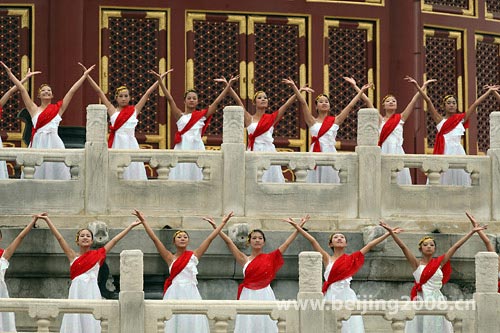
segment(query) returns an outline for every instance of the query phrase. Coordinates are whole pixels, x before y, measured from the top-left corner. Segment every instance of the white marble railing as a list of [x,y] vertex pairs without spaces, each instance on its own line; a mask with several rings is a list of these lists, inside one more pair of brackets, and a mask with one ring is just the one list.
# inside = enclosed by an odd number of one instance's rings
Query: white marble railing
[[[500,325],[500,318],[496,313],[500,298],[497,289],[498,255],[490,252],[481,252],[476,255],[476,292],[471,300],[438,302],[385,300],[345,302],[340,301],[324,302],[321,291],[322,273],[321,255],[317,252],[302,252],[299,256],[299,291],[296,300],[274,301],[174,300],[168,301],[144,300],[143,285],[143,253],[137,249],[121,252],[120,268],[121,290],[118,301],[96,300],[27,299],[0,299],[0,312],[28,313],[37,332],[48,332],[58,315],[64,313],[89,313],[101,321],[102,333],[162,333],[164,329],[164,321],[177,314],[195,314],[208,316],[213,332],[221,333],[230,332],[237,314],[268,315],[277,322],[279,332],[296,333],[308,333],[341,332],[342,321],[359,314],[364,317],[378,317],[390,322],[392,332],[403,333],[407,321],[413,319],[416,315],[429,316],[443,316],[452,323],[455,333],[467,332],[471,333],[494,332]],[[367,332],[371,332],[371,327],[366,327]]]
[[[500,135],[496,129],[500,127],[500,112],[493,112],[490,117],[491,133],[491,147],[486,156],[382,155],[378,146],[378,112],[373,109],[363,109],[358,114],[358,145],[354,153],[269,153],[247,152],[244,144],[243,112],[240,107],[226,107],[224,111],[224,124],[223,143],[220,151],[126,150],[108,150],[106,143],[106,111],[103,105],[89,105],[87,115],[87,137],[85,149],[43,150],[12,148],[0,149],[0,160],[11,160],[24,167],[25,179],[0,180],[3,214],[30,214],[41,209],[60,215],[70,214],[91,215],[128,214],[131,208],[139,208],[148,213],[180,216],[193,214],[193,206],[197,207],[195,215],[221,215],[232,210],[238,216],[256,218],[295,216],[310,212],[320,217],[339,216],[350,219],[376,219],[394,216],[427,219],[430,215],[449,220],[463,220],[463,210],[473,206],[477,219],[492,221],[500,220],[500,206],[492,204],[500,201]],[[72,180],[68,181],[49,181],[32,179],[33,168],[44,161],[60,161],[71,167]],[[183,162],[195,163],[203,169],[203,181],[173,181],[168,179],[171,167]],[[341,180],[339,184],[309,184],[305,182],[308,171],[326,164],[338,169]],[[396,172],[405,167],[416,168],[429,175],[430,185],[399,186],[395,182]],[[132,162],[144,162],[156,171],[157,178],[144,181],[122,180],[123,169]],[[437,185],[440,173],[453,168],[463,169],[471,174],[472,187]],[[261,182],[262,173],[271,165],[279,165],[294,172],[295,181],[279,184]]]

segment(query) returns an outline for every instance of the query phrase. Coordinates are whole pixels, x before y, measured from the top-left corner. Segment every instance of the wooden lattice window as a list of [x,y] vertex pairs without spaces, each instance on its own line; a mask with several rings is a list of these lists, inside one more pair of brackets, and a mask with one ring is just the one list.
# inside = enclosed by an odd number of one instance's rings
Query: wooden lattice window
[[[162,72],[166,70],[166,61],[167,43],[166,39],[167,13],[162,11],[112,10],[104,9],[102,13],[102,29],[101,86],[110,100],[114,102],[114,90],[123,84],[129,88],[131,96],[131,103],[135,104],[155,81],[156,77],[147,72],[151,69]],[[165,134],[166,114],[165,102],[156,89],[150,96],[139,117],[139,122],[136,129],[136,136],[144,143],[147,134],[148,142],[153,142],[160,148],[166,148]]]
[[422,10],[432,12],[437,12],[461,15],[473,16],[478,11],[475,7],[477,1],[473,0],[422,0]]
[[485,0],[485,5],[486,9],[485,14],[486,12],[486,17],[490,19],[500,19],[500,1],[496,0]]
[[[476,35],[476,66],[477,88],[477,98],[484,92],[483,87],[486,85],[497,84],[500,80],[500,36]],[[489,116],[492,111],[498,110],[500,105],[494,95],[490,94],[486,100],[477,108],[477,128],[478,150],[481,152],[486,153],[489,148],[490,138],[489,134],[490,130]]]
[[[24,76],[31,60],[30,50],[32,27],[31,8],[12,8],[0,6],[0,48],[2,56],[2,61],[11,68],[13,73],[19,78]],[[22,129],[21,123],[17,117],[18,112],[24,107],[22,103],[20,94],[14,94],[3,107],[3,111],[2,118],[0,122],[0,130],[9,133],[9,137],[17,137],[19,141]],[[9,90],[13,85],[3,68],[0,73],[0,97]]]
[[[328,75],[325,79],[324,88],[324,92],[329,95],[333,113],[337,114],[349,103],[356,93],[348,83],[342,78],[345,76],[350,76],[354,78],[360,86],[368,82],[374,82],[374,65],[376,62],[374,44],[374,23],[351,21],[342,21],[327,19],[325,22],[325,56]],[[343,123],[338,133],[338,138],[343,142],[349,142],[354,146],[357,136],[357,116],[353,111]],[[360,101],[356,106],[355,110],[364,107],[364,103]],[[373,99],[373,91],[369,90],[369,98]]]
[[[428,94],[438,112],[443,112],[442,107],[443,105],[442,100],[445,95],[454,95],[457,99],[457,107],[459,111],[464,111],[465,105],[464,106],[463,75],[464,69],[462,43],[462,33],[442,30],[424,29],[425,57],[425,70],[428,79],[433,78],[438,79],[438,83],[428,86]],[[436,131],[436,125],[429,112],[427,112],[426,126],[427,128],[427,148],[429,149],[434,146],[434,142]]]

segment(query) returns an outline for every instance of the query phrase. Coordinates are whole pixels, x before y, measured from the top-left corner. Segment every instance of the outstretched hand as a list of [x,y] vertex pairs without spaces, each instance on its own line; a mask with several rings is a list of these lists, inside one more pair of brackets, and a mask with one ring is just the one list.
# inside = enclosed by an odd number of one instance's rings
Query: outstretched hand
[[28,70],[24,78],[24,80],[25,80],[31,77],[32,76],[43,73],[40,71],[33,71],[33,73],[29,67]]
[[399,227],[392,228],[392,227],[383,220],[380,220],[379,222],[379,226],[380,226],[387,230],[389,233],[394,234],[398,234],[404,231],[404,230]]
[[163,78],[174,70],[172,67],[171,69],[170,69],[165,72],[160,74],[160,73],[153,70],[149,70],[148,73],[152,74],[158,78],[159,79],[163,79]]
[[144,215],[141,211],[137,210],[134,209],[134,210],[131,214],[137,217],[139,222],[142,223],[146,220],[145,219]]
[[343,77],[344,80],[353,86],[357,86],[357,84],[356,80],[352,77]]
[[216,229],[217,226],[213,218],[214,217],[203,217],[202,219],[208,222],[209,223],[210,223],[214,230],[215,229]]
[[370,88],[374,89],[374,85],[371,81],[370,83],[365,84],[361,87],[361,91],[365,92],[366,91]]
[[477,221],[471,213],[467,211],[465,211],[466,216],[467,216],[472,224],[472,225],[474,228],[478,226],[479,226],[479,222],[477,222]]
[[301,219],[300,223],[295,222],[295,220],[291,217],[281,220],[288,223],[296,228],[302,228],[305,223],[310,219],[310,215],[308,214],[301,218]]
[[224,76],[223,76],[219,78],[214,79],[215,82],[222,82],[226,84],[226,86],[228,85],[230,86],[239,79],[240,75],[232,76],[232,74],[228,82]]

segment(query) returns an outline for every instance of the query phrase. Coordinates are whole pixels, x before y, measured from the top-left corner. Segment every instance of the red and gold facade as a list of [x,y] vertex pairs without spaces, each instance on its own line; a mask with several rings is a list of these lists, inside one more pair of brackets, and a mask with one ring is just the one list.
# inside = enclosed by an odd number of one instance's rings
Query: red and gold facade
[[[391,93],[397,96],[401,110],[416,92],[403,78],[408,74],[420,80],[437,77],[438,82],[428,89],[437,106],[444,95],[453,94],[457,96],[460,110],[465,110],[482,92],[483,85],[500,82],[500,1],[494,0],[286,0],[245,2],[221,0],[203,1],[72,0],[16,1],[0,4],[0,42],[1,58],[18,74],[26,72],[29,67],[42,71],[29,85],[33,96],[41,83],[50,82],[56,98],[60,99],[82,72],[77,63],[98,64],[92,75],[112,100],[115,87],[128,85],[135,103],[155,80],[148,70],[163,71],[174,68],[167,81],[174,98],[182,108],[184,90],[192,88],[198,89],[202,107],[208,107],[223,87],[213,80],[221,76],[241,75],[236,89],[250,111],[252,95],[259,90],[266,90],[272,110],[277,108],[293,93],[280,80],[290,77],[300,84],[308,83],[317,93],[324,92],[331,96],[333,113],[338,113],[355,94],[341,77],[352,76],[361,84],[372,81],[377,89],[369,93],[377,106],[384,94]],[[150,98],[140,117],[137,134],[142,146],[149,148],[170,148],[176,128],[163,94],[155,92]],[[409,153],[427,153],[432,150],[435,133],[435,125],[421,102],[405,126],[405,150]],[[308,131],[296,104],[288,112],[275,131],[275,142],[283,150],[308,151]],[[493,96],[478,108],[478,115],[473,117],[465,142],[468,154],[485,153],[489,147],[489,113],[500,108]],[[22,105],[18,94],[6,104],[1,126],[5,145],[20,145],[22,125],[16,116]],[[83,126],[85,122],[85,106],[99,101],[90,86],[86,83],[76,95],[64,117],[63,125]],[[357,125],[354,111],[344,123],[338,134],[339,150],[352,150],[355,145]],[[207,134],[207,146],[215,149],[220,145],[222,137],[222,112],[217,112]],[[3,71],[0,75],[0,94],[12,85]],[[220,109],[232,102],[228,96],[220,105]]]

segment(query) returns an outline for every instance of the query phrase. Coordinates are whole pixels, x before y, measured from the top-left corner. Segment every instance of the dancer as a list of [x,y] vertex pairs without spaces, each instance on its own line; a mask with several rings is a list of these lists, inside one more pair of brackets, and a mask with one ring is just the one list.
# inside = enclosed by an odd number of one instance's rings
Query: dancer
[[[373,108],[373,106],[365,94],[368,88],[372,88],[373,84],[366,84],[361,89],[357,89],[357,94],[343,110],[336,116],[330,116],[330,98],[325,94],[320,94],[316,97],[315,102],[316,109],[318,113],[318,117],[314,117],[306,101],[291,78],[283,80],[292,87],[302,110],[306,124],[308,125],[311,136],[311,141],[310,152],[337,152],[335,147],[337,131],[352,110],[360,99],[368,100],[368,107]],[[319,166],[309,171],[307,177],[307,182],[312,183],[339,183],[340,181],[337,170],[330,166]],[[356,81],[352,78],[345,77],[343,78],[353,86],[357,88]]]
[[[112,104],[106,96],[103,91],[89,74],[88,80],[102,102],[106,106],[110,121],[110,134],[108,138],[108,148],[123,149],[140,149],[138,142],[135,136],[135,129],[138,123],[138,117],[145,105],[149,97],[159,85],[159,81],[155,81],[147,90],[138,102],[134,105],[129,105],[131,98],[129,89],[125,86],[118,87],[115,91],[115,99],[117,107]],[[132,162],[125,169],[123,173],[123,179],[130,180],[148,180],[143,162]],[[169,72],[164,73],[160,75],[150,70],[161,79]],[[86,70],[85,66],[79,63],[82,68]]]
[[[85,228],[81,229],[77,232],[75,241],[79,248],[78,254],[70,247],[45,212],[35,216],[45,221],[58,242],[61,248],[66,255],[70,263],[70,268],[71,284],[69,290],[69,299],[101,299],[101,296],[98,285],[97,280],[99,268],[104,261],[108,252],[133,228],[142,223],[138,219],[119,233],[101,248],[94,250],[90,249],[93,243],[93,235],[91,231]],[[101,333],[100,321],[96,320],[91,314],[64,314],[61,326],[60,333]]]
[[[178,131],[175,136],[175,145],[174,150],[206,150],[202,138],[208,126],[212,116],[217,110],[219,104],[229,92],[232,84],[239,78],[239,75],[233,77],[227,82],[224,78],[214,80],[217,82],[224,82],[226,85],[217,98],[209,105],[207,109],[197,110],[198,102],[198,93],[194,90],[188,90],[184,95],[184,101],[185,105],[184,112],[179,108],[160,77],[159,80],[160,86],[167,99],[177,124]],[[170,170],[169,179],[174,180],[192,180],[199,181],[203,179],[202,169],[198,167],[195,163],[180,163]],[[165,73],[170,73],[174,69],[171,69]]]
[[[240,251],[230,238],[222,230],[219,234],[224,241],[236,260],[243,268],[244,279],[238,288],[237,300],[252,300],[271,301],[276,300],[274,293],[270,285],[284,262],[282,255],[298,235],[298,231],[294,231],[277,249],[270,253],[264,253],[263,248],[266,242],[266,238],[263,231],[259,229],[254,229],[249,233],[247,241],[251,248],[251,254],[248,256],[244,253]],[[234,333],[241,333],[254,332],[265,333],[278,332],[277,322],[273,320],[267,315],[238,315],[236,317]],[[302,227],[310,217],[306,216],[299,222]]]
[[[382,101],[382,105],[385,115],[379,114],[379,131],[380,135],[378,144],[381,148],[382,153],[393,154],[405,154],[403,147],[403,126],[405,122],[413,112],[416,103],[421,94],[417,91],[402,113],[397,113],[397,101],[394,95],[390,94],[386,95]],[[405,168],[397,173],[397,183],[400,185],[405,185],[412,184],[411,176],[408,168]],[[424,82],[421,89],[425,90],[428,84],[437,81],[432,79]],[[416,80],[406,75],[405,80],[418,86]]]
[[[442,301],[446,300],[444,296],[441,292],[441,287],[448,282],[451,274],[451,265],[449,261],[456,251],[475,233],[486,229],[488,226],[476,226],[463,237],[450,247],[450,249],[443,255],[433,259],[436,249],[436,244],[434,239],[430,236],[426,236],[421,239],[418,244],[422,256],[419,260],[402,241],[387,223],[381,221],[380,225],[389,231],[396,243],[400,248],[414,271],[415,284],[411,291],[411,300],[438,301]],[[405,333],[439,332],[446,333],[453,332],[452,324],[442,316],[416,316],[413,320],[406,323]]]
[[[6,271],[9,266],[9,261],[13,254],[29,232],[34,228],[36,228],[36,222],[38,217],[34,215],[32,220],[17,236],[8,246],[5,250],[0,248],[0,298],[9,298],[9,295],[5,281],[5,275]],[[0,312],[0,332],[16,332],[15,319],[14,313],[10,312]],[[2,234],[0,231],[0,240],[2,240]]]
[[[248,151],[276,152],[273,135],[274,128],[287,110],[296,100],[296,95],[294,94],[276,111],[270,114],[266,113],[269,105],[269,101],[266,92],[258,90],[253,97],[252,102],[255,107],[255,112],[252,116],[245,108],[244,117],[244,122],[248,135]],[[262,182],[267,182],[284,183],[285,179],[282,172],[281,166],[277,165],[272,165],[262,174]],[[290,80],[284,79],[283,82],[290,86],[291,84]]]
[[[42,84],[38,91],[38,96],[41,100],[40,106],[37,106],[22,83],[3,62],[0,62],[6,70],[9,76],[21,93],[22,98],[27,109],[32,119],[33,127],[30,142],[30,148],[40,148],[65,149],[64,143],[58,135],[58,127],[63,115],[67,108],[75,93],[80,87],[89,74],[94,69],[95,65],[84,71],[83,75],[76,81],[63,98],[55,104],[51,104],[53,97],[52,88],[47,84]],[[47,179],[70,180],[70,169],[62,162],[45,162],[40,166],[35,167],[34,179]]]
[[[448,95],[443,98],[445,113],[444,117],[436,110],[431,100],[422,88],[420,88],[416,82],[411,82],[415,85],[426,102],[429,110],[436,124],[437,132],[435,140],[433,153],[443,155],[466,155],[465,151],[461,143],[461,139],[465,132],[465,128],[468,128],[468,120],[470,116],[476,109],[479,104],[483,102],[490,93],[499,89],[499,86],[489,86],[486,92],[477,99],[468,109],[464,114],[457,111],[457,99],[452,95]],[[471,181],[470,176],[464,169],[450,169],[441,175],[441,184],[448,185],[454,185],[471,186]]]
[[[4,106],[12,95],[19,89],[15,85],[9,89],[0,99],[0,119],[2,116],[3,108]],[[7,166],[5,161],[0,161],[0,179],[8,179],[9,177]],[[23,84],[31,77],[42,72],[37,71],[32,73],[29,67],[28,70],[24,78],[20,81],[22,85]],[[3,145],[1,138],[0,139],[0,149],[1,147],[2,149]]]
[[[197,285],[196,275],[198,274],[197,267],[199,260],[222,229],[229,219],[233,216],[233,211],[223,217],[220,225],[216,226],[213,219],[204,218],[214,226],[214,231],[208,235],[206,239],[193,251],[186,250],[189,243],[189,236],[187,232],[183,230],[179,230],[174,233],[173,242],[176,249],[175,255],[169,251],[156,235],[141,212],[136,210],[134,213],[142,223],[148,235],[152,240],[160,255],[169,267],[170,275],[165,281],[164,286],[164,300],[176,299],[197,300],[202,300]],[[165,333],[173,333],[209,332],[208,318],[204,315],[173,315],[171,319],[165,322]]]
[[[322,255],[323,264],[325,268],[324,276],[325,280],[323,286],[324,300],[329,301],[339,300],[346,301],[357,301],[356,293],[351,289],[350,284],[352,278],[361,268],[364,262],[364,255],[370,251],[375,246],[390,236],[389,232],[371,241],[358,251],[351,254],[346,254],[347,241],[345,237],[342,233],[334,233],[330,235],[328,246],[333,250],[333,256],[324,250],[315,238],[305,230],[291,218],[283,220],[290,224],[311,243],[314,249]],[[348,320],[342,322],[341,333],[364,333],[364,324],[361,316],[351,316]],[[397,234],[402,230],[395,228],[391,230]]]

